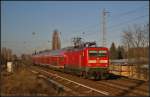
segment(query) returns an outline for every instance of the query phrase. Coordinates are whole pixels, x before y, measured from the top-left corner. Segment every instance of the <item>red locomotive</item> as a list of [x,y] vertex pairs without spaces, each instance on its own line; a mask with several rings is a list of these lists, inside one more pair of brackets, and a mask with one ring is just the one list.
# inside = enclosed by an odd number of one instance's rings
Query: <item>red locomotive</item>
[[32,58],[33,59],[33,63],[36,64],[44,65],[52,67],[59,69],[61,68],[65,71],[63,72],[74,73],[78,75],[82,76],[86,78],[99,79],[107,78],[109,76],[108,71],[109,62],[108,49],[105,47],[89,47],[73,48],[73,47],[71,48],[63,49],[59,50],[44,52],[38,54],[34,54]]

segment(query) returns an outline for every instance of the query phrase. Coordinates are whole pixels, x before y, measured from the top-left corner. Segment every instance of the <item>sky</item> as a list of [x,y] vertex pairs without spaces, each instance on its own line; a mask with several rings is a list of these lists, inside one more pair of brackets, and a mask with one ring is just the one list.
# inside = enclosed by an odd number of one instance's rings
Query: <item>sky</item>
[[[85,42],[86,41],[96,41],[99,47],[102,45],[102,12],[104,7],[108,13],[106,19],[106,41],[108,49],[113,41],[117,46],[122,44],[121,40],[122,34],[123,29],[127,29],[127,27],[132,25],[137,24],[143,25],[149,22],[149,2],[147,1],[90,1],[2,1],[1,4],[1,46],[12,49],[13,53],[19,55],[23,53],[32,54],[36,49],[37,51],[47,49],[51,49],[52,34],[55,29],[62,33],[60,34],[61,41],[61,47],[71,46],[71,38],[79,36],[83,38]],[[35,35],[31,34],[35,31]]]

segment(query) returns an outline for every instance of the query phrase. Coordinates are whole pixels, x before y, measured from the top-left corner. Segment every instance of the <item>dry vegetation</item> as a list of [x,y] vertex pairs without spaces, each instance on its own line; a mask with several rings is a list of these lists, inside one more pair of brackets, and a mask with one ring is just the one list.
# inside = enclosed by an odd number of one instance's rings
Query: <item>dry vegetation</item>
[[56,91],[50,86],[51,85],[47,83],[42,79],[40,79],[31,72],[30,72],[28,68],[24,67],[19,68],[17,71],[16,71],[11,74],[7,72],[5,71],[7,70],[3,70],[1,73],[1,96],[13,96],[26,95],[24,96],[33,95],[40,95],[44,96],[49,95],[55,96],[55,95],[57,96],[58,95]]

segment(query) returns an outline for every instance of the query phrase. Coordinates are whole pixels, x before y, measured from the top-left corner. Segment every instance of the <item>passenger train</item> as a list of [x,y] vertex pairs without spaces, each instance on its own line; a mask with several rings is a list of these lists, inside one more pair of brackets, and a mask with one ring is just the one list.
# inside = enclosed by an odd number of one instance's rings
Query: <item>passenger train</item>
[[57,70],[61,70],[64,72],[74,74],[81,76],[85,78],[94,79],[104,79],[108,78],[109,74],[109,69],[108,71],[109,63],[109,55],[108,48],[104,47],[85,47],[77,48],[72,47],[68,48],[58,50],[48,51],[38,53],[32,55],[32,60],[34,64],[38,65],[42,65],[57,69]]

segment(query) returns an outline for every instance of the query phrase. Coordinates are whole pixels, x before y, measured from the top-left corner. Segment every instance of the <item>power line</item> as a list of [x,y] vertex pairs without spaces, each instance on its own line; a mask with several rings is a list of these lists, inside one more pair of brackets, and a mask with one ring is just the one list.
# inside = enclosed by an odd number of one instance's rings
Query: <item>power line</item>
[[[140,9],[145,8],[146,6],[139,7],[133,10],[135,10],[127,11],[127,12],[121,13],[114,16],[114,17],[118,17],[117,20],[118,18],[121,18],[130,14],[136,13],[135,12],[139,11]],[[99,25],[97,24],[91,26],[84,27],[79,30],[76,30],[74,32],[79,32],[81,29],[85,29],[85,28],[91,28]],[[112,20],[109,20],[109,21],[112,21]],[[78,34],[78,33],[75,33],[75,34]],[[90,35],[86,33],[87,35]],[[91,34],[93,34],[92,32]],[[119,16],[119,17],[118,16]],[[113,20],[114,20],[114,19]],[[120,26],[120,25],[119,25]]]
[[[139,7],[133,10],[122,13],[116,15],[113,17],[120,16],[118,17],[129,15],[129,14],[133,14],[134,12],[139,11],[139,9],[146,7],[144,6],[140,7]],[[85,29],[86,28],[93,27],[99,24],[93,24],[95,25],[91,25],[83,28]],[[82,27],[80,30],[76,30],[72,32],[78,32],[82,29],[83,29]],[[118,18],[117,17],[117,19],[118,19]],[[110,21],[111,21],[111,20],[110,19]]]
[[[111,28],[112,29],[113,29],[122,25],[126,24],[131,23],[131,21],[139,20],[143,18],[143,17],[150,16],[148,15],[145,15],[137,17],[136,18],[131,20],[131,19],[127,21],[114,25],[110,27],[109,28],[109,32]],[[96,34],[90,33],[86,34],[91,36],[92,35],[98,35]],[[129,21],[130,21],[130,22],[129,23]]]
[[[113,30],[119,29],[119,27],[116,26],[116,27],[114,27],[115,29],[111,29],[111,30],[109,30],[109,33],[110,31],[112,32]],[[123,24],[118,26],[123,26]],[[129,24],[129,23],[126,23],[126,24]],[[145,23],[145,21],[143,23]],[[133,22],[133,21],[132,21]],[[131,22],[130,22],[131,23]]]
[[[118,17],[117,19],[121,17],[121,18],[127,15],[135,13],[136,11],[139,11],[139,9],[145,8],[146,6],[139,7],[133,10],[135,10],[127,11],[127,12],[121,13],[114,16],[114,17]],[[85,29],[85,28],[92,28],[92,27],[98,26],[99,24],[90,25],[90,26],[83,27],[80,29],[72,31],[75,32],[75,34],[77,34],[78,35],[78,33],[76,33],[76,32],[80,32],[80,30]],[[64,41],[67,41],[66,39],[65,40],[63,40],[63,43]],[[109,21],[112,21],[112,20],[109,20]],[[90,35],[86,33],[87,35]],[[93,33],[90,33],[93,34]],[[119,17],[118,16],[119,16]],[[113,19],[114,20],[114,19]],[[120,26],[120,25],[119,26]]]
[[[133,22],[131,21],[140,20],[142,18],[147,17],[145,16],[150,16],[148,15],[144,15],[137,17],[131,20],[126,21],[112,26],[108,28],[111,29],[112,29],[116,27],[123,26],[121,25],[127,24]],[[96,34],[90,33],[86,35],[91,35],[89,36],[94,35],[98,35]],[[128,23],[126,23],[126,22],[127,22]],[[110,31],[111,30],[109,30],[109,31]]]
[[130,22],[144,17],[149,16],[147,15],[143,15],[138,17],[137,17],[131,20],[126,21],[115,25],[113,25],[110,27],[108,28],[111,29],[115,27],[117,27],[126,23],[126,22],[130,23]]
[[[123,13],[118,14],[113,16],[112,19],[114,17],[118,17],[119,15],[119,17],[122,16],[128,16],[126,15],[131,14],[135,13],[135,12],[140,10],[141,9],[147,7],[145,6],[141,6],[143,7],[139,7],[133,10],[128,11]],[[118,19],[119,18],[117,18],[117,19]]]
[[[132,21],[138,20],[147,16],[149,15],[143,15],[138,17],[137,17],[131,20],[126,21],[112,26],[108,28],[111,29],[112,29],[116,27],[121,26],[128,23],[124,23],[127,22],[129,23]],[[92,34],[95,35],[93,33],[90,33],[86,35],[90,35]],[[130,22],[129,22],[129,21],[130,21]]]
[[115,18],[116,16],[120,16],[115,19],[109,20],[109,21],[113,21],[117,19],[118,21],[118,19],[123,17],[124,16],[129,16],[129,14],[132,14],[136,12],[137,11],[139,11],[139,9],[146,7],[145,6],[139,7],[133,10],[123,13],[116,15],[115,14]]

